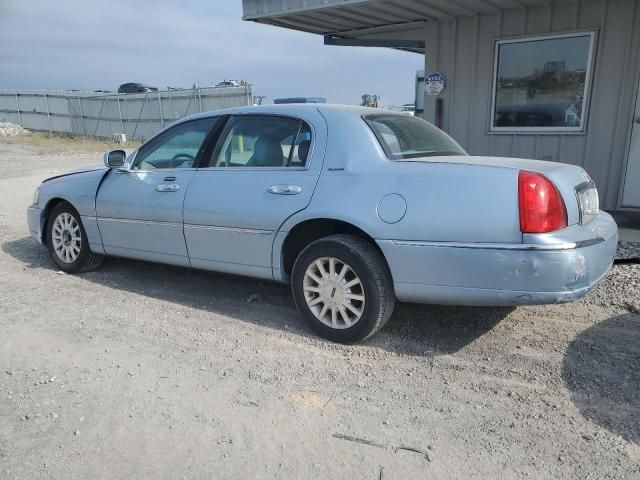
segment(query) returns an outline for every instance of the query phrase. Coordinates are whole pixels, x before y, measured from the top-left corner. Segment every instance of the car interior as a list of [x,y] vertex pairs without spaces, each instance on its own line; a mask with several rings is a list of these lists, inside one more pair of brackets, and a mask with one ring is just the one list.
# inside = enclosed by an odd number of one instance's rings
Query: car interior
[[[305,167],[311,145],[311,136],[310,127],[300,120],[280,117],[256,116],[233,119],[220,140],[219,146],[213,156],[214,160],[208,165],[218,167]],[[216,122],[215,117],[190,122],[177,126],[141,148],[137,156],[133,169],[138,170],[188,168],[192,168],[205,139]]]
[[277,117],[257,117],[251,118],[239,118],[228,128],[227,133],[214,157],[217,159],[211,165],[219,167],[305,167],[311,144],[311,136],[309,127],[299,120]]

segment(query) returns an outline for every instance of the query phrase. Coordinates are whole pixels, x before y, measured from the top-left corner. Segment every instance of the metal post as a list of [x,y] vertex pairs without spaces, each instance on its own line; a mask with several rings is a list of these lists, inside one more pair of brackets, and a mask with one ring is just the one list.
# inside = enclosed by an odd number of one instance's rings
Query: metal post
[[51,135],[53,134],[52,129],[52,125],[49,107],[48,102],[47,94],[45,92],[44,96],[46,109],[49,127],[50,136]]
[[131,138],[132,140],[135,139],[135,136],[137,129],[139,123],[145,106],[148,99],[148,94],[145,94],[144,101],[141,107],[141,109],[136,122]]
[[181,115],[183,116],[181,117],[187,116],[189,113],[189,109],[192,102],[194,98],[195,97],[188,97],[189,101],[185,110],[185,113]]
[[19,94],[16,93],[15,95],[16,99],[17,111],[18,118],[18,122],[22,127],[21,115],[19,101]]
[[86,139],[87,135],[85,121],[83,113],[81,98],[78,96],[77,98],[79,106],[81,120],[82,124],[84,138],[85,137]]
[[162,105],[161,96],[160,92],[158,92],[158,98],[159,106],[160,118],[161,128],[164,128],[164,118]]
[[119,95],[115,98],[117,98],[117,102],[119,114],[120,124],[121,128],[121,132],[119,132],[125,134],[123,123],[123,119],[120,101],[120,97]]
[[96,124],[93,136],[96,137],[100,121],[101,121],[102,114],[104,105],[106,101],[106,97],[103,97],[103,99]]
[[172,120],[175,120],[177,118],[176,115],[175,109],[173,103],[172,95],[170,90],[168,91],[170,107],[171,111],[171,116]]
[[197,87],[197,91],[199,106],[199,112],[201,112],[203,111],[202,106],[202,100],[199,86]]

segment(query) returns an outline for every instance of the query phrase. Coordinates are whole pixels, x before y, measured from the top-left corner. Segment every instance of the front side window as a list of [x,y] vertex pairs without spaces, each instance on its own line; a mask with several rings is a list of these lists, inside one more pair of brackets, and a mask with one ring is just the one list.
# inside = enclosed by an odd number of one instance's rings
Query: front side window
[[133,169],[145,170],[175,168],[192,168],[205,139],[214,126],[220,121],[218,116],[185,122],[171,128],[141,147],[136,157]]
[[466,155],[465,151],[450,137],[442,131],[421,118],[399,114],[375,114],[365,116],[364,119],[373,131],[388,158],[395,160],[432,156]]
[[580,132],[584,130],[586,115],[586,103],[592,67],[592,56],[594,33],[585,33],[500,41],[496,42],[495,75],[493,97],[493,110],[491,131],[557,131]]
[[311,131],[308,125],[300,120],[291,118],[265,115],[248,115],[234,117],[229,124],[219,146],[215,152],[210,166],[220,167],[305,167],[308,161],[311,139]]

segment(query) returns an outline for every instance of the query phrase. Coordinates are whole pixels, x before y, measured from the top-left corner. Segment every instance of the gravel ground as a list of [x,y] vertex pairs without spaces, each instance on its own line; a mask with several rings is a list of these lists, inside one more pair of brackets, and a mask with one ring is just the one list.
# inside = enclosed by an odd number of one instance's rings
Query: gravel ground
[[640,242],[619,242],[617,251],[616,255],[616,259],[621,260],[629,260],[633,259],[636,260],[640,260]]
[[617,264],[599,288],[575,304],[517,308],[457,308],[402,304],[386,328],[362,346],[339,346],[315,338],[300,321],[287,287],[266,282],[133,261],[109,259],[99,271],[76,276],[57,274],[45,251],[28,237],[24,213],[37,182],[60,170],[101,161],[98,151],[58,154],[38,146],[0,143],[0,292],[0,479],[181,478],[516,479],[639,479],[640,473],[640,317],[628,306],[640,297],[640,264]]

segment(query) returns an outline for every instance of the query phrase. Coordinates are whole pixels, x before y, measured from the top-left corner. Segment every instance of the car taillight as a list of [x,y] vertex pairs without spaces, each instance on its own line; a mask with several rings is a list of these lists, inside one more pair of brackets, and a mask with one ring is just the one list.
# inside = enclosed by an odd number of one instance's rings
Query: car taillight
[[557,230],[567,226],[567,215],[565,205],[561,195],[555,186],[548,178],[541,174],[528,171],[519,171],[518,188],[520,228],[523,233],[544,233]]

